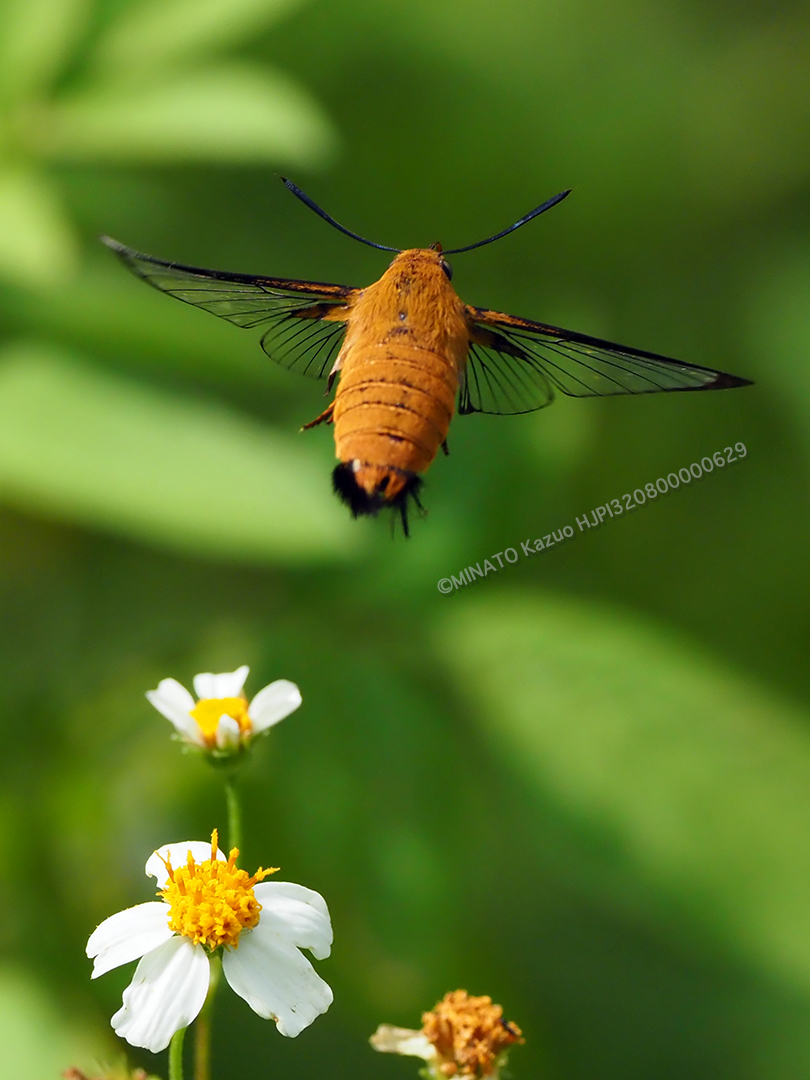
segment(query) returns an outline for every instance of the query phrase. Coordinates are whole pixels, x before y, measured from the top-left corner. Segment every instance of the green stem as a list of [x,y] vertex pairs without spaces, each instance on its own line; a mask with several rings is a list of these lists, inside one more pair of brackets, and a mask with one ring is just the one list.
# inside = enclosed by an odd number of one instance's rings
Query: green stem
[[183,1046],[186,1029],[182,1028],[175,1033],[171,1040],[169,1048],[169,1080],[183,1080]]
[[226,777],[225,784],[228,824],[228,850],[235,848],[241,849],[242,843],[242,821],[241,810],[236,789],[236,781],[234,773]]
[[194,1076],[195,1080],[210,1080],[211,1070],[210,1050],[211,1046],[211,1012],[213,1000],[220,978],[222,964],[219,955],[214,955],[210,961],[210,979],[208,992],[202,1009],[195,1023],[195,1067]]

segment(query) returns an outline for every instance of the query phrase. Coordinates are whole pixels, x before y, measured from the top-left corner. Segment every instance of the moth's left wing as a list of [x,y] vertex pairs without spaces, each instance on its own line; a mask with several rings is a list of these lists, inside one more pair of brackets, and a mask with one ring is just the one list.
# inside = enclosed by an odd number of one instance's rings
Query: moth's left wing
[[750,381],[732,375],[548,325],[484,309],[467,306],[467,315],[472,333],[467,368],[460,388],[459,413],[480,412],[502,414],[515,414],[533,411],[548,405],[553,399],[555,387],[567,395],[578,397],[721,389],[750,385]]
[[103,242],[118,254],[127,267],[153,287],[188,304],[198,307],[243,328],[270,324],[260,343],[269,357],[286,367],[317,378],[328,375],[343,338],[349,309],[359,290],[339,285],[282,279],[212,270],[164,261],[136,251],[107,237],[102,237]]

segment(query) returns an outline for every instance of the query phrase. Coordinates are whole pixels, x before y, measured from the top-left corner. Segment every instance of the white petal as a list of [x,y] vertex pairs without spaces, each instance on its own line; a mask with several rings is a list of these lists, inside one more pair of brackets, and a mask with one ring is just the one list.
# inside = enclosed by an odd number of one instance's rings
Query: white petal
[[[170,860],[173,868],[186,865],[189,851],[197,864],[211,859],[211,841],[188,841],[164,845],[152,854],[148,860],[145,869],[146,874],[155,878],[160,889],[164,889],[169,881],[168,874],[163,860]],[[217,860],[227,861],[223,853],[217,848]]]
[[195,691],[199,699],[215,698],[238,697],[241,693],[250,668],[244,664],[234,672],[217,674],[205,673],[196,675],[193,682]]
[[316,973],[309,962],[299,950],[262,925],[261,921],[252,931],[242,931],[237,949],[225,948],[223,952],[223,972],[232,989],[245,1000],[258,1015],[268,1019],[274,1019],[281,1034],[290,1037],[295,1037],[319,1015],[327,1010],[333,999],[332,990]]
[[238,722],[228,715],[223,713],[218,723],[216,734],[216,744],[219,749],[226,749],[235,748],[239,746],[241,738],[241,730]]
[[333,939],[332,929],[327,905],[320,894],[297,884],[271,881],[257,884],[254,888],[255,896],[262,906],[260,923],[287,942],[297,947],[311,950],[316,959],[323,959],[329,956]]
[[195,705],[194,700],[189,692],[176,680],[169,678],[161,681],[156,690],[147,692],[146,697],[154,707],[170,720],[178,732],[185,738],[200,745],[205,745],[198,723],[190,714]]
[[302,699],[297,685],[288,680],[277,680],[260,690],[250,703],[248,710],[254,733],[258,734],[284,718],[300,706]]
[[136,970],[132,981],[123,994],[123,1006],[112,1018],[111,1023],[116,1033],[132,1045],[142,1047],[156,1053],[166,1048],[175,1032],[188,1026],[200,1012],[209,987],[210,964],[203,946],[194,944],[187,938],[178,935],[143,957]]
[[112,915],[99,925],[89,938],[86,950],[88,957],[95,958],[92,978],[96,978],[110,970],[139,958],[160,946],[175,935],[168,925],[170,910],[165,902],[155,901],[135,906]]
[[410,1056],[416,1056],[429,1061],[437,1055],[437,1051],[433,1045],[421,1031],[401,1028],[383,1023],[371,1037],[369,1041],[376,1050],[383,1052],[390,1052]]

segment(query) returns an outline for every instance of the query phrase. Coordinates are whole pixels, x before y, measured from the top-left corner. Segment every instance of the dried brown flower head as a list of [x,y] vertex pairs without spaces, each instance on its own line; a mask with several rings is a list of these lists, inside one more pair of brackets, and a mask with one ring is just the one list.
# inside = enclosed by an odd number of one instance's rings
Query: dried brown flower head
[[438,1067],[443,1076],[451,1077],[459,1073],[463,1076],[487,1077],[497,1070],[498,1059],[508,1047],[516,1042],[523,1042],[521,1030],[514,1024],[504,1021],[502,1006],[494,1005],[490,996],[472,997],[464,989],[447,993],[434,1009],[422,1015],[422,1032],[435,1049],[440,1061]]

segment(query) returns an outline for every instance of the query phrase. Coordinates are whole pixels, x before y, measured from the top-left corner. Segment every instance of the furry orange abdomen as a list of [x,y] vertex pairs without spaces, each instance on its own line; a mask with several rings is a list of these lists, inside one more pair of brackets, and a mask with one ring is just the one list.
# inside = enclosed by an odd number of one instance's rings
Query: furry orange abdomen
[[397,504],[402,511],[407,495],[416,495],[420,481],[418,475],[427,469],[446,439],[469,346],[469,331],[463,306],[442,269],[438,253],[429,249],[402,252],[379,281],[362,292],[348,315],[348,331],[338,362],[339,378],[332,414],[337,457],[341,463],[334,472],[334,487],[356,515],[377,512],[382,506]]
[[[336,454],[342,463],[361,463],[355,470],[356,481],[371,495],[371,473],[380,469],[405,473],[420,473],[428,468],[446,437],[454,411],[458,380],[457,372],[445,357],[409,345],[389,343],[358,350],[342,371],[333,413]],[[402,488],[395,475],[390,478],[385,493],[389,501],[397,493],[390,488]]]

